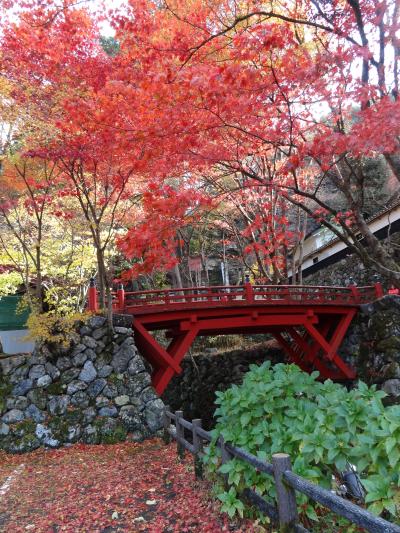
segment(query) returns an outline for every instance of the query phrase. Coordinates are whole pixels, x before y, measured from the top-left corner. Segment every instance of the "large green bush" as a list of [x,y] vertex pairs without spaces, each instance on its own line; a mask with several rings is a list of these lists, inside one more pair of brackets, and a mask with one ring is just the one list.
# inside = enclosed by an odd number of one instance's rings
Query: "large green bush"
[[[381,400],[386,394],[360,382],[356,388],[349,391],[345,388],[328,380],[323,383],[317,381],[318,372],[309,375],[301,371],[297,366],[280,364],[272,367],[269,361],[260,366],[251,366],[241,386],[234,385],[226,391],[217,393],[216,427],[213,431],[213,441],[207,451],[205,460],[211,470],[227,474],[230,490],[225,492],[222,488],[218,496],[223,503],[222,509],[232,515],[236,511],[242,514],[243,507],[237,496],[246,487],[251,487],[271,501],[275,494],[272,477],[256,472],[255,468],[235,458],[225,465],[220,466],[220,453],[214,444],[221,434],[225,441],[245,449],[264,460],[270,461],[272,453],[283,452],[290,454],[294,472],[328,489],[332,489],[332,480],[350,464],[355,465],[360,474],[366,493],[366,504],[370,511],[381,515],[383,511],[392,520],[399,518],[400,504],[400,406],[384,407]],[[317,518],[312,505],[308,504],[305,496],[298,494],[298,500],[311,520]]]

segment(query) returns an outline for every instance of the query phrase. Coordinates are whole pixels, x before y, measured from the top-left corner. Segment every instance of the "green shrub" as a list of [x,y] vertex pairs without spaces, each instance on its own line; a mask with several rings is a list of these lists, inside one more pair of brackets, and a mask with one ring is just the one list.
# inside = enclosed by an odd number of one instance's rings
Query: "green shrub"
[[[346,469],[349,463],[356,466],[367,494],[366,501],[368,509],[378,515],[384,512],[393,520],[400,511],[400,406],[384,407],[381,400],[386,394],[360,382],[357,388],[348,391],[342,386],[328,380],[323,383],[316,381],[319,373],[307,374],[294,365],[279,364],[272,367],[269,361],[258,367],[252,364],[241,386],[234,385],[226,391],[217,393],[216,427],[213,431],[213,440],[206,452],[205,461],[210,471],[227,474],[230,491],[221,489],[218,496],[223,503],[223,511],[242,514],[242,507],[237,495],[246,487],[251,487],[270,501],[276,496],[272,477],[257,472],[253,467],[238,459],[234,459],[220,467],[220,454],[215,444],[220,435],[228,442],[247,450],[261,459],[270,462],[272,453],[283,452],[290,454],[294,472],[328,489],[332,489],[332,475],[338,480],[338,474]],[[298,494],[298,501],[310,519],[318,519],[312,504],[308,504],[305,496]]]

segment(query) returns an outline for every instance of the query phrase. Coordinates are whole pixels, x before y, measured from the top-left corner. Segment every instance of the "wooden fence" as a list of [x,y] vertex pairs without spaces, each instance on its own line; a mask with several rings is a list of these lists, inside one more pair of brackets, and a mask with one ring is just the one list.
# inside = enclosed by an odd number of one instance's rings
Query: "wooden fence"
[[[267,516],[286,533],[311,533],[298,522],[298,514],[296,500],[296,491],[302,493],[342,517],[372,533],[400,533],[400,527],[374,515],[349,501],[338,496],[334,493],[319,486],[292,472],[290,456],[281,452],[272,456],[272,464],[263,461],[244,450],[227,443],[220,437],[217,444],[221,451],[221,461],[223,465],[235,457],[240,459],[252,465],[258,472],[262,472],[274,478],[277,497],[275,506],[268,502],[261,496],[253,490],[249,488],[244,491],[241,496]],[[176,440],[178,454],[182,459],[186,449],[194,455],[195,474],[197,478],[202,478],[202,458],[204,442],[210,442],[212,438],[211,433],[203,429],[200,418],[190,422],[184,419],[182,411],[170,412],[168,406],[164,413],[164,440],[167,444],[172,438]],[[185,431],[191,433],[191,442],[185,438]],[[175,424],[171,425],[172,420]]]

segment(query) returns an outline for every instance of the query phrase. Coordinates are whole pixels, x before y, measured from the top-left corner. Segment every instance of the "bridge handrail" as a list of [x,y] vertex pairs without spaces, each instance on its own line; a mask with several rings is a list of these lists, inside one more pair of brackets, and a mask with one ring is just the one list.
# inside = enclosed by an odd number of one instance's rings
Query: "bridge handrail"
[[[188,305],[201,306],[211,302],[223,304],[230,302],[241,303],[259,303],[267,301],[276,304],[309,302],[324,303],[351,304],[357,305],[370,302],[383,296],[382,286],[378,283],[370,286],[361,286],[351,285],[346,287],[338,286],[296,285],[253,285],[247,283],[243,285],[191,287],[144,290],[140,291],[125,291],[121,289],[112,292],[113,309],[121,310],[127,307],[131,308],[149,306],[165,306]],[[89,309],[95,310],[92,302],[96,301],[97,293],[95,286],[89,288]]]
[[253,285],[248,284],[239,286],[220,286],[180,288],[125,292],[125,301],[128,306],[165,305],[173,305],[179,303],[197,303],[211,301],[219,301],[224,302],[241,299],[246,300],[272,300],[277,299],[292,302],[298,300],[305,300],[309,297],[316,301],[327,302],[366,303],[378,297],[376,286],[364,286],[360,287],[352,286],[347,287],[333,286],[323,286],[267,285]]

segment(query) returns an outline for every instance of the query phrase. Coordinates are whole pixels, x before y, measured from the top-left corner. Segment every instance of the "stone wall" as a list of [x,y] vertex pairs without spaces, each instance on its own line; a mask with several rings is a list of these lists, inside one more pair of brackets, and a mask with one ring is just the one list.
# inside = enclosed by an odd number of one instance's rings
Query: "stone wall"
[[354,320],[342,345],[340,353],[357,368],[359,378],[370,385],[375,384],[389,395],[383,400],[387,404],[400,403],[400,296],[386,296],[373,303],[361,306],[361,311]]
[[206,353],[193,356],[186,356],[181,363],[183,371],[172,379],[162,397],[165,404],[169,405],[172,410],[182,410],[186,419],[202,418],[203,426],[209,429],[213,426],[213,415],[216,407],[214,403],[216,391],[222,391],[234,384],[241,384],[244,374],[248,371],[251,364],[260,364],[268,358],[275,363],[285,361],[285,356],[279,349],[270,348],[266,344],[247,351],[237,350],[220,353]]
[[303,281],[306,285],[319,285],[348,286],[353,279],[354,284],[361,286],[366,285],[372,285],[375,283],[374,274],[376,273],[368,269],[363,265],[358,257],[354,255],[350,255],[340,260],[336,263],[328,265],[312,274],[305,277]]
[[56,447],[78,441],[88,443],[111,443],[125,440],[128,434],[134,440],[141,440],[156,433],[161,428],[163,404],[151,386],[150,374],[135,346],[131,330],[124,327],[116,327],[111,334],[104,318],[96,316],[89,319],[88,323],[78,327],[69,349],[49,344],[37,346],[32,354],[4,357],[0,358],[0,448],[13,452],[29,451],[40,446]]
[[[358,285],[371,285],[375,283],[374,275],[377,273],[371,268],[367,268],[361,261],[359,257],[354,254],[350,254],[337,262],[326,266],[309,275],[304,274],[304,283],[308,285],[327,285],[346,286],[350,284],[352,279]],[[392,234],[390,239],[391,245],[390,253],[396,261],[400,262],[400,233]],[[378,276],[384,287],[388,288],[388,281]]]

